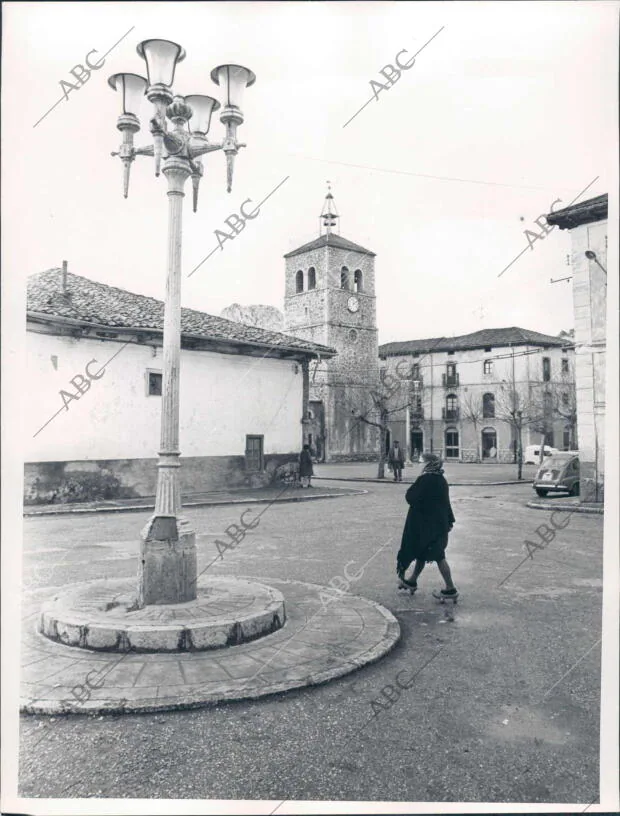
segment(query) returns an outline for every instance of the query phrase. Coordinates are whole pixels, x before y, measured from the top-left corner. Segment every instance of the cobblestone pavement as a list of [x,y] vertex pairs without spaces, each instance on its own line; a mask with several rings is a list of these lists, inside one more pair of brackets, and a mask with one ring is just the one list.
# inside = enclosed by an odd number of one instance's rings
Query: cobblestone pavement
[[[20,792],[22,796],[69,797],[272,799],[314,799],[399,801],[558,802],[590,804],[598,797],[599,709],[603,516],[575,514],[529,557],[525,540],[540,541],[536,528],[552,524],[544,512],[527,508],[531,485],[451,488],[456,521],[447,553],[461,594],[454,622],[448,622],[429,592],[440,584],[434,565],[424,570],[417,595],[400,594],[395,587],[394,563],[404,520],[406,485],[367,485],[367,494],[339,500],[275,505],[263,516],[260,527],[212,568],[215,575],[245,575],[267,582],[295,580],[322,585],[348,574],[351,591],[383,605],[395,615],[401,627],[401,640],[384,659],[328,684],[260,699],[188,711],[96,717],[43,717],[25,714],[21,719]],[[103,577],[127,577],[136,573],[139,532],[149,513],[26,518],[24,566],[28,601],[42,599],[51,587]],[[239,507],[188,508],[187,513],[198,533],[199,567],[215,555],[214,541],[238,517]],[[385,543],[380,555],[359,569]]]

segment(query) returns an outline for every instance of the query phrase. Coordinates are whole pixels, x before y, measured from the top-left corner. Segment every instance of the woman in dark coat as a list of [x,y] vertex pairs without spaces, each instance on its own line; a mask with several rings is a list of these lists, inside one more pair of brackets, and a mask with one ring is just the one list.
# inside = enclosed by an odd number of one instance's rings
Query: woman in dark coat
[[311,478],[313,474],[313,465],[310,450],[310,446],[304,443],[302,452],[300,453],[299,462],[299,473],[302,487],[311,487]]
[[[447,482],[443,475],[442,460],[434,454],[426,454],[424,458],[425,466],[422,473],[406,493],[406,501],[410,505],[397,558],[397,575],[402,585],[413,590],[417,589],[417,579],[426,564],[435,561],[447,586],[438,593],[432,593],[437,597],[454,597],[458,592],[452,580],[450,569],[444,555],[448,544],[448,535],[455,522],[449,498],[449,490]],[[415,559],[415,565],[410,580],[405,579],[405,572]]]

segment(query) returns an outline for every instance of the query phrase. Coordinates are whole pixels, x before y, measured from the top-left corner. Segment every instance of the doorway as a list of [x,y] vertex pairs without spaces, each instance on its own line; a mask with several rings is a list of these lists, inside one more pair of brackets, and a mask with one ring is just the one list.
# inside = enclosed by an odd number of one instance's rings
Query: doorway
[[423,442],[423,431],[420,429],[413,429],[410,434],[410,453],[412,461],[417,462],[424,449]]

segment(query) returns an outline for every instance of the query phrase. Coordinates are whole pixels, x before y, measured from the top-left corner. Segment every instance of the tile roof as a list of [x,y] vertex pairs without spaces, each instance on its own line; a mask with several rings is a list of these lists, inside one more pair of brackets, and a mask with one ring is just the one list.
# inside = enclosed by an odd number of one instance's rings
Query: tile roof
[[450,337],[429,338],[407,341],[387,343],[379,346],[379,353],[380,357],[403,355],[414,353],[437,351],[466,350],[488,347],[497,347],[523,345],[550,346],[560,347],[572,344],[570,340],[516,327],[485,329],[465,335]]
[[[164,303],[157,299],[91,280],[85,277],[67,273],[67,295],[62,292],[62,269],[54,268],[29,276],[27,288],[27,312],[31,315],[35,314],[61,318],[68,318],[79,323],[92,324],[105,328],[152,329],[158,332],[163,331]],[[335,350],[309,341],[279,332],[269,331],[235,322],[192,309],[182,307],[181,322],[182,334],[204,339],[230,343],[258,345],[314,356],[318,353],[327,357],[335,355]]]
[[339,235],[332,233],[327,233],[312,241],[303,245],[296,249],[284,255],[284,258],[292,257],[302,253],[327,246],[359,252],[375,258],[375,253]]
[[562,229],[570,229],[583,224],[592,223],[608,218],[608,195],[604,194],[597,197],[574,204],[562,209],[559,209],[545,216],[546,219],[549,224],[558,226]]

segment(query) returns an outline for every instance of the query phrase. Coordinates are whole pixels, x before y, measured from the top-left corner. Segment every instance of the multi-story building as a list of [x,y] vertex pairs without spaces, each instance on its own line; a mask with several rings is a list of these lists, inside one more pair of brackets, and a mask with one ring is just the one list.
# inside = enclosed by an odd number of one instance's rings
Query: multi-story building
[[395,439],[407,447],[408,454],[413,457],[422,452],[435,452],[450,460],[511,462],[516,460],[519,445],[539,444],[544,434],[545,444],[565,450],[574,449],[577,444],[573,345],[565,338],[555,337],[515,327],[483,330],[462,336],[424,339],[383,344],[379,348],[382,380],[391,384],[388,389],[389,424],[388,445]]
[[577,409],[580,432],[580,490],[581,502],[602,502],[604,497],[605,443],[605,384],[607,280],[607,240],[608,196],[605,194],[549,214],[546,218],[550,225],[570,230],[572,249],[571,258],[575,328]]

